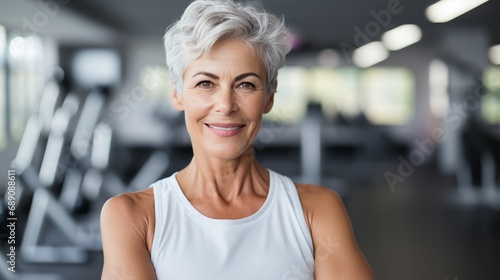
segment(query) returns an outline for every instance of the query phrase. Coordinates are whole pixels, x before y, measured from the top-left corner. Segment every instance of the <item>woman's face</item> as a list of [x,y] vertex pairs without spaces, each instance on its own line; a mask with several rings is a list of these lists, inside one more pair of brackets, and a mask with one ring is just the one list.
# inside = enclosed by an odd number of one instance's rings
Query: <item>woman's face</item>
[[254,140],[260,127],[263,114],[269,112],[273,103],[273,95],[266,97],[267,74],[263,62],[244,40],[224,40],[216,43],[212,48],[210,52],[187,64],[183,77],[182,94],[176,94],[174,85],[173,99],[174,107],[179,110],[185,111],[186,125],[191,138],[194,152],[198,155],[202,154],[221,159],[235,159],[252,149]]

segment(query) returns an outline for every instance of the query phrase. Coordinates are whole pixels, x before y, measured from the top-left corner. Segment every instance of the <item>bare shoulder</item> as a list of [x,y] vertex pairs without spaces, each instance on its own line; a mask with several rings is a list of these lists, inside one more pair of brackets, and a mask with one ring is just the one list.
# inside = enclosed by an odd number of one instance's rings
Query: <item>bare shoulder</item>
[[119,195],[112,197],[106,201],[103,207],[102,211],[102,215],[106,216],[111,215],[111,216],[118,215],[128,216],[130,218],[134,217],[135,218],[146,216],[154,212],[154,195],[152,187],[144,190],[136,192],[131,192],[123,193]]
[[102,279],[116,279],[116,275],[127,275],[131,277],[130,279],[155,279],[155,274],[153,266],[150,259],[154,229],[154,196],[153,189],[150,188],[145,190],[137,192],[120,194],[107,200],[102,209],[101,214],[101,232],[104,260]]
[[297,190],[299,194],[300,199],[316,201],[317,200],[327,200],[341,202],[341,198],[336,192],[325,187],[309,184],[302,184],[296,183]]
[[300,200],[302,205],[305,218],[314,241],[318,241],[321,237],[322,240],[326,234],[328,237],[335,236],[343,242],[351,242],[355,241],[353,236],[351,223],[347,211],[341,198],[336,192],[327,188],[319,186],[307,184],[297,184],[297,188]]
[[[317,222],[317,219],[321,219],[324,215],[328,216],[332,215],[334,216],[345,215],[345,208],[341,198],[336,192],[327,188],[320,186],[308,184],[296,184],[297,189],[304,213],[311,229],[313,222]],[[316,221],[313,219],[316,218]]]
[[114,235],[119,231],[128,231],[130,235],[143,241],[147,244],[147,248],[150,250],[153,236],[155,223],[154,202],[154,193],[152,187],[144,190],[136,192],[128,192],[112,197],[106,201],[101,212],[101,229],[104,234]]

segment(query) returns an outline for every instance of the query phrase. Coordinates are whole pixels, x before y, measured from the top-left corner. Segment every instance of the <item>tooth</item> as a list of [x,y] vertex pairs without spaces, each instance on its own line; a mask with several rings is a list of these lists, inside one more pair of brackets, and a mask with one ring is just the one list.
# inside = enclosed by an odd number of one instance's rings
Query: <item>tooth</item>
[[210,125],[210,127],[211,127],[218,130],[228,131],[233,130],[237,130],[237,129],[241,128],[241,126],[231,127],[221,127]]

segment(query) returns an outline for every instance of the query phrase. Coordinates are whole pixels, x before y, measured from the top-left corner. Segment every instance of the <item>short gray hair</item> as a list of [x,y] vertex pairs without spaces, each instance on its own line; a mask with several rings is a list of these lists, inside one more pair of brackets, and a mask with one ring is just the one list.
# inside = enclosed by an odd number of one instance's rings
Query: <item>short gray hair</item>
[[231,0],[196,0],[187,7],[180,20],[168,27],[164,39],[167,65],[169,69],[172,80],[176,85],[178,92],[182,93],[182,77],[187,64],[191,61],[198,58],[204,53],[208,53],[214,44],[220,39],[242,39],[248,42],[261,57],[267,72],[267,94],[271,94],[278,70],[285,64],[285,55],[291,50],[291,40],[284,23],[284,18],[270,14],[249,3],[237,3]]

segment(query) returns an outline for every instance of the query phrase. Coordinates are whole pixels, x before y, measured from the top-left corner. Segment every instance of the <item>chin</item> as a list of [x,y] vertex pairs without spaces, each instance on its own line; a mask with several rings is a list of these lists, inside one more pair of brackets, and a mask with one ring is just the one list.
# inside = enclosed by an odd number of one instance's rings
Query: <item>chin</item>
[[219,159],[224,160],[234,160],[239,158],[246,154],[248,151],[252,149],[252,147],[244,147],[240,145],[217,144],[209,146],[207,150],[206,149],[206,154]]

